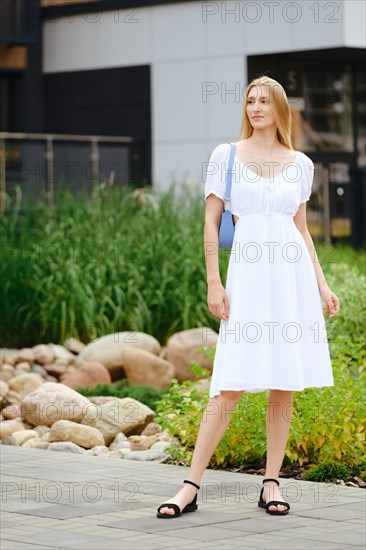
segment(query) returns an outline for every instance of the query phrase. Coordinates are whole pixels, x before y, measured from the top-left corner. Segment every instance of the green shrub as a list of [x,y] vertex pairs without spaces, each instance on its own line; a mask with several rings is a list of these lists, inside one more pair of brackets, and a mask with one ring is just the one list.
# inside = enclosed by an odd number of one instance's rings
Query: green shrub
[[325,265],[324,270],[327,282],[330,287],[340,299],[340,311],[335,317],[331,318],[326,317],[326,323],[329,336],[329,341],[338,341],[339,338],[345,338],[349,340],[356,338],[361,338],[365,341],[366,311],[366,283],[365,270],[358,272],[355,267],[344,262],[334,263],[336,264]]
[[88,387],[76,388],[77,391],[86,397],[107,396],[111,396],[119,398],[129,397],[135,399],[151,408],[151,409],[155,411],[156,403],[160,401],[167,389],[157,389],[150,386],[146,386],[134,384],[130,384],[127,379],[123,379],[113,384],[102,384],[92,387]]
[[334,482],[338,479],[347,479],[349,476],[349,470],[343,465],[331,460],[328,460],[318,465],[310,468],[306,471],[304,476],[305,480],[309,481],[324,482]]
[[[293,415],[283,464],[296,462],[301,466],[306,462],[321,463],[327,460],[336,459],[349,467],[362,463],[365,452],[365,395],[366,369],[361,361],[363,355],[359,349],[360,342],[342,342],[340,346],[344,353],[333,359],[334,387],[308,388],[302,392],[293,392]],[[238,402],[228,427],[221,441],[212,455],[208,467],[213,468],[239,467],[244,463],[264,459],[266,450],[266,434],[265,417],[268,399],[268,392],[261,392],[254,394],[244,393]],[[199,393],[190,380],[178,385],[176,380],[157,405],[157,421],[182,443],[182,447],[174,445],[169,449],[174,459],[190,465],[202,415],[209,400],[207,392]],[[355,353],[357,363],[349,359]],[[348,345],[348,353],[344,352]]]

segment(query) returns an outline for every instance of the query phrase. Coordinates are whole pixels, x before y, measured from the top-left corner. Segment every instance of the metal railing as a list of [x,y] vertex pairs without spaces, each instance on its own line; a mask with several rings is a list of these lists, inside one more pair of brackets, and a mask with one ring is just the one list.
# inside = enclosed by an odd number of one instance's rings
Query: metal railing
[[[21,156],[26,157],[22,148],[26,142],[27,145],[42,143],[42,150],[39,154],[40,161],[45,162],[44,179],[45,191],[48,198],[49,206],[54,207],[54,194],[55,168],[61,169],[73,165],[79,165],[81,162],[63,162],[55,163],[55,144],[64,143],[66,148],[67,144],[75,146],[75,155],[77,154],[76,147],[84,143],[89,149],[87,171],[90,175],[89,182],[92,186],[92,194],[100,174],[100,145],[125,145],[124,150],[115,152],[107,151],[110,153],[106,163],[109,167],[109,183],[114,183],[115,171],[110,170],[111,162],[118,163],[122,153],[125,157],[125,163],[130,173],[130,168],[139,164],[140,156],[134,138],[127,136],[122,137],[108,136],[51,134],[17,133],[0,132],[0,212],[5,211],[7,199],[7,180],[10,176],[7,169],[10,162],[7,158],[9,152],[7,145],[18,143],[20,152],[18,162],[22,174],[19,178],[21,185],[25,183],[27,172],[24,167],[26,160]],[[129,173],[122,178],[124,184],[129,179]],[[28,175],[33,172],[28,169]]]

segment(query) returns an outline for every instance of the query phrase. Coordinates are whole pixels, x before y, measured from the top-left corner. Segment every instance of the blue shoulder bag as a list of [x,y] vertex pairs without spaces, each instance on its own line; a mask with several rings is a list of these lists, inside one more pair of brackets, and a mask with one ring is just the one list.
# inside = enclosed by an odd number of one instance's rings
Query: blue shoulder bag
[[226,179],[225,202],[221,216],[221,223],[220,221],[218,240],[220,248],[232,248],[232,246],[234,235],[235,225],[233,222],[233,217],[231,211],[228,206],[229,202],[231,207],[231,195],[232,173],[232,169],[235,152],[235,144],[230,142],[230,147],[231,145],[228,167],[226,175]]

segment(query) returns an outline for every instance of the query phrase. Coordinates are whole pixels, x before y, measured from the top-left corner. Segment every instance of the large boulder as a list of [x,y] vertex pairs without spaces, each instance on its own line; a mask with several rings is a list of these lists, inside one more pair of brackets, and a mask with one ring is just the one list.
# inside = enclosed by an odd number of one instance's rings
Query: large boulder
[[152,336],[146,333],[130,331],[125,331],[109,334],[97,339],[88,344],[81,352],[77,358],[77,363],[82,364],[88,361],[96,361],[102,363],[109,370],[112,380],[115,381],[126,376],[123,366],[124,364],[124,350],[131,348],[136,348],[144,350],[159,356],[161,347],[159,341]]
[[124,369],[127,377],[132,383],[137,384],[151,386],[160,389],[165,388],[170,386],[173,378],[175,377],[176,369],[174,365],[162,358],[144,350],[131,348],[124,351]]
[[104,383],[111,383],[111,376],[107,368],[102,363],[90,361],[83,364],[74,371],[66,374],[61,379],[62,383],[72,388],[80,387],[93,386]]
[[93,405],[96,409],[88,408],[88,414],[82,419],[82,424],[95,427],[103,434],[106,446],[110,444],[118,433],[122,432],[126,435],[134,434],[138,434],[152,421],[155,416],[154,411],[142,403],[132,398],[125,398],[119,399],[117,398],[113,401],[109,401],[101,405]]
[[90,449],[97,446],[104,446],[105,442],[103,436],[99,430],[93,427],[88,426],[65,420],[59,420],[52,425],[49,435],[49,441],[52,442],[69,441],[84,448]]
[[203,351],[198,349],[204,346],[213,347],[217,345],[218,334],[208,327],[201,327],[186,330],[176,333],[170,337],[164,350],[164,355],[165,359],[175,365],[176,369],[176,377],[179,382],[196,379],[194,375],[188,368],[192,362],[197,362],[204,368],[212,372],[212,362],[207,358],[205,358]]
[[64,384],[51,382],[45,382],[42,386],[27,395],[21,404],[21,411],[22,419],[34,426],[40,425],[50,426],[55,422],[59,420],[70,420],[76,422],[81,422],[84,414],[87,414],[88,407],[93,407],[89,400]]

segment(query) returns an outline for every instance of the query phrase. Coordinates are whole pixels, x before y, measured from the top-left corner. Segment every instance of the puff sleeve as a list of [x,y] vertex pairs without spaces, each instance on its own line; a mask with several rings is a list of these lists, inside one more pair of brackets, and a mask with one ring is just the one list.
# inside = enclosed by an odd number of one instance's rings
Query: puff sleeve
[[214,149],[206,166],[206,178],[204,191],[205,201],[210,194],[215,195],[224,201],[226,186],[226,173],[228,165],[230,150],[230,143],[222,143]]
[[303,154],[302,166],[301,181],[301,198],[300,205],[306,202],[310,199],[314,177],[314,163],[307,155]]

